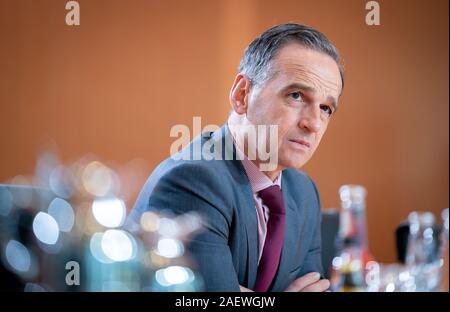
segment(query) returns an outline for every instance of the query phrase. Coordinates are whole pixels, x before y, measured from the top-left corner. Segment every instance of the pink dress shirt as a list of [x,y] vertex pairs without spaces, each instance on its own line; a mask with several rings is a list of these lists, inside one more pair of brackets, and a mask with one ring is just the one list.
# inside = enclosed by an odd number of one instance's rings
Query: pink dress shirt
[[273,185],[278,185],[281,189],[281,183],[282,171],[274,181],[273,181],[258,168],[252,161],[248,159],[235,142],[236,151],[239,157],[238,159],[242,159],[241,161],[245,170],[253,191],[253,195],[255,203],[257,220],[258,228],[258,263],[261,258],[262,254],[267,231],[267,224],[269,216],[269,211],[267,206],[262,203],[262,199],[258,196],[258,192],[264,189]]

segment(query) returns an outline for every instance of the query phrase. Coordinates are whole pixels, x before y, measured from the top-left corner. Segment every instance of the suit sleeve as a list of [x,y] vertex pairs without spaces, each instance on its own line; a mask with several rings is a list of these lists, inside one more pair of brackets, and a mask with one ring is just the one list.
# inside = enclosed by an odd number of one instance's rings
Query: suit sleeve
[[158,211],[169,210],[177,215],[189,212],[196,212],[203,218],[203,230],[197,235],[187,242],[187,250],[198,266],[206,291],[239,291],[239,285],[237,275],[233,265],[231,253],[228,243],[228,237],[233,215],[233,210],[225,194],[227,185],[223,185],[223,179],[207,167],[191,164],[184,164],[173,168],[160,178],[149,198],[147,210]]
[[320,197],[317,188],[312,180],[308,177],[314,190],[315,198],[313,207],[314,211],[314,228],[313,235],[308,253],[305,258],[304,263],[297,277],[300,277],[308,273],[313,272],[319,272],[324,279],[324,277],[321,254],[321,220]]

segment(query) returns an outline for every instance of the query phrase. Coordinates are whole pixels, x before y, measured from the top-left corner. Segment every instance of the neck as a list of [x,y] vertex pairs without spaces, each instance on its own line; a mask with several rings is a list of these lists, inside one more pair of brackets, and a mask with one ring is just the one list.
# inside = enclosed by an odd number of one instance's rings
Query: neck
[[235,143],[242,153],[259,168],[262,173],[263,173],[273,181],[277,179],[280,173],[283,169],[279,164],[272,170],[261,170],[263,164],[267,164],[267,161],[263,161],[258,158],[258,153],[255,155],[249,155],[249,151],[253,151],[249,147],[248,136],[240,130],[239,124],[231,123],[232,120],[231,115],[228,121],[228,126],[231,133],[233,137]]

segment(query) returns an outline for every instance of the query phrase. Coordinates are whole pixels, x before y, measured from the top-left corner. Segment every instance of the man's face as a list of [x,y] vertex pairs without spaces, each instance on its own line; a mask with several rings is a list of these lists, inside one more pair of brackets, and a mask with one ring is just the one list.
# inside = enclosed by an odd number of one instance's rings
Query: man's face
[[272,77],[260,86],[253,86],[250,92],[248,100],[247,120],[254,125],[278,125],[278,165],[279,169],[288,168],[300,168],[311,158],[327,128],[331,115],[335,112],[338,99],[342,89],[340,72],[337,64],[331,57],[323,53],[307,49],[296,43],[291,43],[280,49],[272,61],[270,70]]

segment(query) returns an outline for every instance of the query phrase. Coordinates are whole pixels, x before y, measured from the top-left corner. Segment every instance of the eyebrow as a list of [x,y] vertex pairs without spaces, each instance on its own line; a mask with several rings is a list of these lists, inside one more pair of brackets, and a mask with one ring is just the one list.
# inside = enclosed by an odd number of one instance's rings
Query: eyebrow
[[[310,86],[300,83],[293,83],[284,88],[284,90],[295,89],[299,89],[305,91],[309,93],[316,94],[317,92],[318,91],[314,88]],[[332,96],[328,96],[327,99],[330,102],[334,109],[334,111],[337,111],[337,107],[338,108],[336,99]]]

